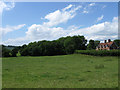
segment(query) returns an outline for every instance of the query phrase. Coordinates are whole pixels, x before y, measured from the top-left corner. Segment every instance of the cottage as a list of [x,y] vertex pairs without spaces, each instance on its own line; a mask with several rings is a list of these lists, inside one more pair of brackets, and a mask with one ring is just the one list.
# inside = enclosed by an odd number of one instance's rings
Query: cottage
[[109,50],[118,49],[118,48],[117,44],[113,41],[112,42],[109,38],[107,43],[107,40],[104,41],[104,43],[99,43],[99,44],[96,48],[96,50]]

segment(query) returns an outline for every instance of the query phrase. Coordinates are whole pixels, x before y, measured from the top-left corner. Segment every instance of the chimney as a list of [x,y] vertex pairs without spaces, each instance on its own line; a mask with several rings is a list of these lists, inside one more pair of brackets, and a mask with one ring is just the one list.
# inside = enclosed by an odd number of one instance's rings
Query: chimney
[[108,39],[108,42],[111,42],[111,39]]
[[106,43],[106,40],[104,40],[104,43]]

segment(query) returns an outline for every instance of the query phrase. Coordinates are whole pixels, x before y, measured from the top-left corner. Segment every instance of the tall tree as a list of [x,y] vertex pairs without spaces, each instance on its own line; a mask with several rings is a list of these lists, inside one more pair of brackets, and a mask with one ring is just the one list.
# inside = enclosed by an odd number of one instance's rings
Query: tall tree
[[29,43],[28,45],[23,45],[20,50],[20,54],[23,56],[29,56],[27,55],[32,56],[41,56],[50,55],[48,56],[57,55],[70,54],[74,53],[75,50],[79,50],[86,49],[86,46],[85,45],[87,41],[84,36],[79,36],[80,35],[76,36],[71,36],[73,37],[69,36],[60,38],[58,40],[48,41],[45,40],[36,42]]
[[2,47],[2,57],[11,57],[12,55],[11,56],[11,51],[3,46]]
[[89,40],[89,45],[88,43],[87,49],[92,50],[90,49],[95,49],[95,44],[94,40]]
[[99,45],[100,41],[99,40],[95,40],[94,42],[95,48]]
[[118,45],[116,46],[120,47],[120,39],[117,39],[113,41]]
[[81,50],[86,49],[85,46],[85,45],[87,41],[84,37],[85,36],[81,36],[77,35],[79,36],[68,37],[65,41],[64,43],[65,49],[67,54],[71,54],[74,53],[75,50]]
[[16,57],[18,52],[19,51],[21,47],[20,46],[19,47],[15,47],[13,50],[12,48],[11,55],[12,53],[12,57]]

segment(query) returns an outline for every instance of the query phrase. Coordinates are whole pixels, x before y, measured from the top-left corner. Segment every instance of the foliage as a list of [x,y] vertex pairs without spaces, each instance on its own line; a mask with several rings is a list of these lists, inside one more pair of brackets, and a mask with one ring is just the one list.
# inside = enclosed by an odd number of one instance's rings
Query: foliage
[[117,39],[113,41],[118,45],[116,46],[120,47],[120,39]]
[[3,46],[6,48],[10,50],[12,50],[18,46],[13,46],[9,45],[7,46]]
[[120,54],[120,50],[97,50],[99,51],[95,50],[76,50],[75,53],[80,54],[92,55],[97,56],[119,56]]
[[2,57],[11,57],[12,55],[11,56],[11,51],[10,50],[6,48],[2,45]]
[[87,49],[90,50],[97,48],[96,47],[96,45],[97,47],[100,42],[101,41],[95,40],[97,41],[91,40],[89,40],[89,44],[87,45]]
[[2,57],[2,45],[0,45],[0,57]]
[[74,37],[69,37],[65,40],[64,44],[65,48],[67,54],[71,54],[74,53],[75,50],[82,50],[86,49],[85,46],[85,45],[87,41],[88,40],[85,40],[84,36],[72,36]]
[[21,47],[14,47],[16,48],[12,49],[11,53],[12,55],[12,57],[16,57],[18,52],[20,48]]
[[94,40],[89,40],[89,44],[87,45],[87,49],[95,49]]
[[21,56],[20,52],[18,50],[18,53],[16,55],[17,57]]
[[[97,40],[93,41],[95,40],[89,40],[88,46],[87,44],[86,46],[87,41],[84,36],[79,36],[79,35],[77,36],[72,36],[62,37],[56,40],[51,41],[47,41],[45,40],[36,42],[32,42],[27,45],[25,44],[22,46],[8,46],[10,45],[6,46],[2,45],[3,49],[2,51],[3,53],[2,52],[3,57],[7,57],[12,56],[12,57],[21,56],[46,56],[61,55],[72,54],[76,51],[74,50],[86,50],[86,49],[90,50],[94,50],[98,44],[101,42]],[[109,55],[110,55],[111,52],[103,51],[99,52],[93,51],[84,51],[87,53],[91,55],[103,55],[104,57],[104,54]],[[117,40],[114,40],[116,44],[120,47],[120,41],[119,39],[115,39]],[[112,53],[113,55],[117,53],[116,52]],[[110,54],[105,54],[108,53]]]
[[100,42],[99,40],[95,40],[94,42],[95,48],[97,47]]
[[76,36],[70,37],[71,36],[59,38],[58,40],[48,41],[45,40],[36,42],[29,43],[28,45],[24,45],[20,48],[20,52],[21,56],[49,56],[58,55],[73,54],[75,50],[84,50],[86,49],[85,45],[87,41],[88,40],[85,40],[84,36],[78,36],[80,35]]

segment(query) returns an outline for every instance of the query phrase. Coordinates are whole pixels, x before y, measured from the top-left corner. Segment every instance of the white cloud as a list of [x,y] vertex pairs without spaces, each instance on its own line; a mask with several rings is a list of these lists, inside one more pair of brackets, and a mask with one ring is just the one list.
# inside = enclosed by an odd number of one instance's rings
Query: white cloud
[[29,39],[40,40],[44,40],[42,39],[49,40],[53,40],[53,38],[56,39],[59,37],[60,37],[66,34],[63,28],[59,27],[55,27],[49,28],[51,27],[45,27],[41,25],[37,25],[35,24],[29,27],[27,32],[26,33],[27,37],[31,38]]
[[59,10],[58,10],[54,12],[49,14],[46,16],[45,15],[45,19],[48,19],[49,21],[50,22],[45,22],[44,25],[47,26],[53,26],[58,25],[58,24],[67,22],[68,20],[73,18],[75,15],[76,14],[72,14],[68,12],[62,12]]
[[89,6],[95,6],[95,3],[90,3]]
[[91,12],[91,8],[96,5],[95,4],[95,3],[91,3],[87,5],[83,8],[83,12],[81,13],[89,14],[87,13]]
[[[84,35],[88,40],[92,39],[97,40],[102,40],[110,38],[112,39],[116,39],[118,34],[118,17],[114,17],[112,21],[110,22],[105,22],[93,25],[89,27],[83,28],[77,27],[73,25],[68,27],[67,29],[61,27],[57,27],[58,24],[64,23],[71,19],[75,17],[76,13],[76,11],[83,7],[82,6],[78,6],[76,7],[70,4],[71,5],[69,5],[61,10],[57,10],[51,13],[50,13],[43,18],[48,20],[48,22],[43,22],[43,24],[34,24],[29,27],[26,33],[26,35],[27,36],[14,39],[8,39],[8,40],[3,42],[4,44],[8,45],[22,45],[26,43],[27,44],[34,41],[47,40],[53,40],[57,39],[61,37],[77,35]],[[24,24],[22,25],[18,25],[18,27],[7,27],[2,29],[2,30],[5,34],[11,31],[16,30],[24,26]],[[98,21],[102,20],[104,16],[102,14],[102,16],[98,18]],[[86,10],[87,12],[87,8],[84,8],[84,12]],[[92,6],[94,6],[94,4],[89,5]]]
[[71,4],[69,5],[62,10],[65,11],[69,9],[74,5]]
[[100,15],[102,16],[97,18],[97,22],[101,21],[104,17],[104,15]]
[[[54,12],[48,14],[48,15],[45,16],[45,19],[50,20],[48,22],[45,22],[43,23],[44,26],[52,27],[51,26],[55,26],[62,23],[66,23],[67,21],[75,17],[76,13],[77,10],[80,9],[82,6],[77,6],[77,7],[72,8],[73,5],[70,4],[70,5],[61,10],[57,10]],[[71,10],[68,10],[69,9],[71,8]],[[66,10],[67,10],[67,11]]]
[[13,39],[9,39],[6,41],[2,41],[0,44],[11,45],[18,45],[29,44],[27,43],[32,41],[30,40],[26,37],[21,37],[19,38]]
[[8,3],[3,2],[3,0],[1,0],[0,3],[0,15],[3,11],[4,10],[10,10],[15,7],[15,3],[13,1]]
[[81,28],[81,29],[78,27],[72,26],[66,29],[65,29],[61,27],[45,27],[42,25],[38,25],[34,24],[28,28],[28,31],[26,32],[26,36],[22,38],[12,39],[10,39],[4,42],[4,44],[9,44],[14,43],[12,44],[18,45],[18,44],[20,45],[24,43],[22,42],[27,43],[28,43],[32,41],[47,40],[53,40],[57,39],[61,37],[69,36],[78,35],[84,35],[86,39],[90,40],[91,39],[97,40],[101,40],[101,41],[105,39],[117,39],[118,35],[118,17],[114,17],[112,21],[110,22],[105,22],[90,26],[91,27]]
[[72,25],[68,27],[67,26],[67,30],[77,30],[83,26],[84,25],[79,25],[75,26],[77,25]]
[[0,13],[2,13],[3,9],[7,7],[5,3],[2,1],[0,1]]
[[10,32],[20,29],[26,25],[24,24],[20,25],[14,26],[7,26],[4,28],[0,28],[0,33],[1,31],[3,36],[4,35],[8,33],[9,32]]
[[81,29],[78,30],[73,33],[74,32],[70,33],[74,35],[76,34],[80,34],[80,33],[85,36],[89,41],[89,39],[100,40],[109,39],[109,38],[113,39],[117,39],[118,33],[118,17],[114,17],[112,21],[113,22],[105,22],[94,25],[93,25],[90,27],[85,28]]
[[89,11],[84,10],[83,13],[89,13]]

